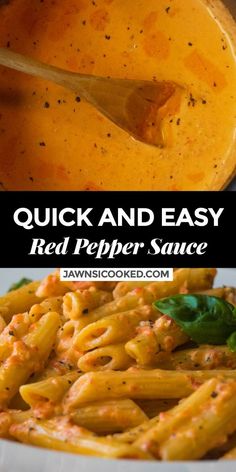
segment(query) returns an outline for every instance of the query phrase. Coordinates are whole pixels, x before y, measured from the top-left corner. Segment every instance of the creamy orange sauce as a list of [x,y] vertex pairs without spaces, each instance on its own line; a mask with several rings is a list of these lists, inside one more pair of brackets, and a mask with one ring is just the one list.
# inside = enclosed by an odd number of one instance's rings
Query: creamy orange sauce
[[218,0],[93,0],[43,0],[10,0],[8,4],[1,7],[0,45],[72,71],[122,78],[173,80],[185,87],[180,108],[172,118],[167,116],[163,122],[163,131],[167,137],[167,145],[162,150],[136,141],[101,115],[93,108],[70,92],[58,86],[0,67],[0,180],[2,189],[57,190],[75,189],[102,190],[154,190],[221,189],[234,171],[236,160],[235,127],[236,123],[236,77],[235,44],[232,38],[236,30],[233,21]]

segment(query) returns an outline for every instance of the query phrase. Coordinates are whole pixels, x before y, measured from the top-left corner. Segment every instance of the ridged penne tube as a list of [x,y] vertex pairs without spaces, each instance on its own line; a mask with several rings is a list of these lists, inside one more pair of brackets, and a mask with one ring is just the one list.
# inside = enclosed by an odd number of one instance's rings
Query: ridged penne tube
[[126,430],[127,429],[135,427],[139,425],[148,419],[144,412],[132,400],[126,399],[114,400],[91,403],[75,410],[70,416],[73,422],[80,426],[99,434],[110,434]]
[[133,291],[124,296],[119,299],[113,300],[106,304],[91,311],[90,316],[93,321],[99,320],[100,319],[114,314],[131,310],[137,308],[138,306],[142,306],[146,304],[144,299],[142,297],[142,291],[138,293],[135,291]]
[[138,365],[143,366],[147,366],[152,364],[159,349],[158,343],[155,335],[152,329],[151,328],[139,334],[135,337],[128,341],[125,345],[125,349],[128,355],[134,359]]
[[58,314],[62,315],[62,304],[63,300],[62,296],[59,296],[55,297],[48,298],[39,303],[35,304],[30,308],[29,313],[29,318],[31,322],[35,322],[43,315],[51,311],[57,312]]
[[36,383],[37,382],[48,379],[51,377],[54,378],[54,377],[63,376],[72,372],[76,371],[80,373],[77,367],[77,361],[75,367],[74,364],[69,362],[70,361],[69,356],[70,358],[70,350],[68,351],[68,355],[67,357],[67,353],[62,355],[63,356],[57,356],[53,355],[48,361],[45,369],[31,377],[31,381]]
[[127,293],[132,291],[136,287],[144,287],[144,289],[150,289],[150,291],[154,293],[157,299],[163,298],[179,293],[183,289],[190,292],[197,290],[206,290],[211,288],[216,274],[216,269],[178,269],[174,271],[173,282],[161,282],[147,283],[145,282],[140,284],[139,282],[119,282],[113,292],[113,295],[115,299],[125,296]]
[[44,380],[37,382],[24,385],[20,386],[20,393],[24,401],[33,408],[40,402],[45,402],[49,401],[55,404],[61,400],[67,391],[71,386],[78,378],[80,374],[77,372],[71,372],[67,374],[62,376],[50,377]]
[[29,333],[25,336],[24,340],[25,344],[35,351],[38,359],[44,359],[48,357],[52,348],[55,343],[56,335],[60,325],[60,318],[57,312],[49,312],[41,317],[34,325],[31,325]]
[[66,319],[76,320],[84,314],[86,314],[92,310],[111,301],[112,299],[112,295],[110,292],[98,290],[92,287],[87,290],[82,291],[70,292],[64,295],[63,300],[63,313]]
[[[36,291],[39,285],[39,282],[32,282],[8,293],[0,298],[1,315],[2,315],[7,323],[10,322],[12,316],[17,313],[22,313],[29,310],[32,305],[39,302],[39,298],[36,295]],[[5,307],[5,312],[3,311]]]
[[22,340],[18,340],[13,343],[13,349],[11,354],[3,363],[0,369],[0,403],[1,407],[5,406],[17,392],[20,386],[25,383],[31,374],[42,369],[48,357],[55,342],[56,336],[60,321],[59,315],[54,312],[50,312],[42,317],[40,320],[31,326],[31,331]]
[[234,448],[224,455],[221,459],[222,460],[235,460],[236,458],[236,447]]
[[202,458],[206,453],[215,447],[220,443],[226,442],[229,435],[233,433],[236,429],[236,417],[235,413],[236,405],[236,381],[229,381],[227,382],[218,382],[208,400],[201,404],[199,410],[193,412],[192,417],[187,419],[183,425],[175,431],[175,437],[171,436],[161,446],[159,451],[161,459],[166,460],[194,460]]
[[157,362],[158,352],[163,351],[170,352],[179,346],[186,343],[189,339],[189,338],[175,322],[174,320],[164,315],[155,321],[153,327],[145,326],[138,328],[139,333],[137,336],[126,343],[125,347],[128,354],[135,359],[138,365],[147,366],[155,366]]
[[132,360],[125,350],[124,344],[118,344],[114,345],[111,345],[95,349],[84,354],[78,361],[78,366],[81,371],[85,372],[107,370],[125,370],[132,365]]
[[55,351],[60,354],[61,353],[68,350],[72,345],[72,343],[77,333],[77,326],[79,322],[74,320],[68,320],[63,324],[58,332],[57,337],[57,341]]
[[27,312],[20,314],[14,315],[8,325],[7,324],[0,335],[0,361],[4,360],[11,354],[13,347],[14,342],[21,339],[28,332],[30,324],[30,320]]
[[[136,291],[128,293],[127,295],[119,299],[114,300],[93,310],[87,314],[82,315],[77,321],[77,331],[79,332],[85,327],[101,319],[118,313],[122,313],[128,311],[141,308],[145,305],[150,304],[154,301],[153,297],[147,294],[147,303],[143,297],[142,288],[141,291],[137,292]],[[158,313],[156,310],[156,316],[161,316],[161,314],[158,315]]]
[[218,369],[236,369],[236,353],[231,351],[227,346],[222,346],[202,345],[197,348],[193,349],[189,349],[177,351],[171,354],[166,355],[161,353],[157,356],[156,361],[156,366],[160,368],[174,370],[196,370],[203,369],[201,370]]
[[17,425],[13,424],[10,428],[10,434],[19,441],[37,446],[69,452],[79,454],[85,454],[95,456],[110,458],[116,458],[149,459],[153,458],[150,454],[133,447],[132,445],[126,445],[112,439],[97,437],[90,432],[84,429],[72,424],[64,417],[58,419],[43,421],[32,419]]
[[190,418],[192,418],[193,414],[200,409],[202,404],[203,404],[210,399],[218,383],[217,379],[214,378],[206,382],[187,398],[183,400],[176,406],[170,410],[149,421],[150,428],[146,423],[144,429],[135,442],[138,447],[151,450],[155,457],[159,457],[159,453],[160,445],[166,441],[172,434],[175,434],[176,430]]
[[125,341],[134,336],[136,328],[141,321],[155,320],[157,316],[156,310],[149,306],[145,306],[136,310],[132,310],[125,312],[109,316],[95,322],[87,326],[79,332],[74,341],[74,347],[81,351],[87,351],[96,348]]
[[6,326],[0,335],[0,344],[2,344],[7,340],[9,341],[17,339],[21,339],[24,335],[28,333],[29,328],[31,324],[29,317],[28,312],[24,312],[26,313],[21,313],[14,315],[13,316],[11,320]]
[[145,399],[168,399],[183,398],[191,394],[205,381],[214,377],[231,378],[236,380],[236,370],[188,371],[167,371],[158,369],[152,370],[147,370],[132,368],[123,372],[106,371],[100,372],[90,372],[85,374],[76,381],[66,395],[64,401],[65,411],[75,408],[84,403],[98,400],[118,398]]
[[10,426],[14,423],[14,424],[18,424],[23,422],[29,419],[32,415],[32,411],[30,410],[23,411],[17,410],[8,410],[8,411],[0,413],[0,438],[4,438],[7,439],[11,437],[9,430]]

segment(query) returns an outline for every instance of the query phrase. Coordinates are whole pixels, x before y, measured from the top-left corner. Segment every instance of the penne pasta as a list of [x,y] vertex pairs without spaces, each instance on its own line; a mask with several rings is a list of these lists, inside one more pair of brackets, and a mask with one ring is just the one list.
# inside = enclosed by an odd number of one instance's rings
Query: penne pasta
[[9,357],[5,360],[0,368],[0,405],[5,406],[12,399],[19,389],[20,385],[24,384],[31,374],[42,369],[50,353],[56,338],[56,334],[59,327],[59,315],[54,312],[50,312],[42,317],[38,322],[31,326],[31,331],[23,338],[14,342],[12,352]]
[[[173,282],[132,283],[60,282],[59,270],[34,284],[34,292],[27,295],[28,286],[6,295],[0,308],[0,427],[0,438],[13,439],[28,444],[79,454],[110,458],[179,461],[205,459],[233,460],[235,456],[236,418],[236,383],[235,322],[234,318],[235,290],[228,287],[212,288],[216,269],[175,269]],[[13,311],[23,305],[25,310]],[[167,296],[166,300],[156,301]]]
[[14,422],[14,424],[18,424],[22,423],[27,420],[32,416],[32,411],[30,410],[25,411],[15,410],[8,410],[8,411],[0,413],[0,438],[4,438],[7,439],[11,438],[10,432],[9,431],[10,427]]
[[120,398],[143,399],[168,399],[183,398],[189,395],[203,383],[207,380],[216,377],[228,378],[236,379],[236,371],[232,370],[218,371],[167,371],[159,369],[153,370],[147,370],[132,368],[123,372],[106,371],[102,372],[90,372],[85,374],[76,381],[68,392],[64,400],[65,409],[66,411],[77,407],[86,402],[91,402],[97,399]]
[[[150,450],[155,457],[161,458],[161,448],[172,435],[175,437],[177,431],[181,429],[181,427],[187,425],[188,421],[192,422],[192,418],[202,410],[202,406],[207,404],[211,399],[215,397],[216,390],[221,383],[215,378],[214,378],[206,382],[191,395],[180,403],[174,408],[159,416],[159,420],[155,422],[154,420],[150,421],[150,428],[145,428],[145,430],[134,443],[138,447],[145,450]],[[190,435],[194,441],[195,435],[190,433]]]
[[13,424],[10,428],[10,434],[19,441],[29,443],[33,445],[65,451],[80,454],[87,454],[92,456],[96,455],[101,457],[114,458],[151,459],[151,455],[132,446],[123,445],[118,441],[111,439],[97,437],[92,433],[84,429],[70,423],[69,418],[65,417],[46,421],[42,421],[31,419],[21,424]]
[[113,291],[113,295],[114,299],[118,299],[125,296],[128,293],[138,288],[146,287],[146,286],[150,285],[150,281],[129,281],[127,282],[121,282],[117,283],[117,284]]
[[62,296],[68,291],[69,291],[68,285],[64,282],[60,281],[60,277],[59,272],[57,269],[54,273],[48,275],[42,280],[37,289],[36,293],[38,297],[43,298]]
[[91,322],[96,321],[102,318],[113,315],[117,313],[129,311],[144,305],[147,304],[142,296],[142,290],[140,293],[136,293],[136,291],[132,291],[119,299],[110,301],[111,302],[104,305],[96,309],[91,311],[90,316]]
[[153,330],[156,336],[157,342],[160,350],[167,351],[165,352],[170,352],[189,341],[189,336],[184,333],[182,329],[176,324],[174,320],[164,315],[159,318],[155,323],[153,327]]
[[54,404],[58,403],[63,397],[72,384],[76,381],[80,374],[76,370],[76,372],[73,371],[69,373],[62,376],[58,376],[50,377],[44,380],[39,381],[35,383],[26,384],[21,386],[19,390],[21,396],[26,403],[32,408],[36,407],[39,403],[46,402],[50,402]]
[[184,290],[186,292],[192,292],[198,290],[206,290],[212,288],[213,283],[216,273],[216,269],[178,269],[174,271],[173,282],[158,282],[150,283],[142,282],[144,283],[136,282],[119,282],[113,292],[114,298],[116,299],[124,296],[128,293],[136,288],[144,287],[146,289],[155,294],[155,299],[164,298],[174,294],[180,293]]
[[226,287],[219,287],[217,288],[213,288],[206,290],[195,291],[197,292],[195,293],[211,296],[213,296],[225,299],[227,295],[228,291],[228,288]]
[[123,399],[119,400],[115,400],[96,402],[84,405],[80,408],[71,413],[70,417],[75,424],[88,429],[99,434],[114,433],[123,431],[130,428],[136,427],[148,419],[146,415],[136,403],[129,399]]
[[160,457],[164,460],[195,460],[204,456],[207,452],[215,447],[220,443],[226,442],[229,435],[233,433],[236,429],[236,419],[235,415],[236,399],[236,381],[220,382],[215,386],[210,398],[206,402],[201,404],[200,410],[193,412],[193,417],[186,421],[176,433],[174,438],[170,436],[165,443],[160,446]]
[[78,322],[73,320],[67,320],[60,328],[60,329],[57,334],[57,341],[55,349],[55,353],[59,354],[68,350],[71,346],[72,345],[78,330],[77,328],[78,324]]
[[124,344],[118,344],[114,345],[111,345],[100,348],[95,349],[84,354],[78,361],[78,365],[79,369],[83,372],[97,371],[108,370],[125,370],[132,365],[132,360],[125,350]]
[[35,322],[43,315],[51,311],[57,312],[62,318],[62,306],[63,298],[60,296],[55,297],[47,298],[40,303],[35,304],[30,308],[29,313],[29,318],[31,322]]
[[9,324],[5,326],[3,330],[0,335],[0,361],[4,361],[12,352],[13,346],[15,341],[21,339],[23,335],[24,335],[28,332],[30,324],[28,313],[26,313],[15,315],[12,318]]
[[0,298],[0,313],[2,317],[3,315],[4,320],[8,323],[13,315],[18,313],[22,313],[29,310],[33,304],[37,303],[40,299],[36,296],[36,292],[39,286],[39,282],[32,282],[8,293]]
[[82,316],[88,314],[92,310],[111,301],[112,301],[112,295],[110,292],[98,290],[94,287],[90,287],[89,289],[82,291],[70,292],[64,295],[63,300],[63,314],[66,319],[76,320]]
[[112,437],[118,441],[119,441],[123,443],[132,444],[144,433],[149,430],[152,426],[156,425],[159,421],[159,415],[155,417],[153,417],[153,418],[143,422],[141,425],[137,426],[126,431],[122,433],[118,433],[113,435]]
[[151,327],[147,327],[145,331],[146,332],[142,332],[135,337],[128,341],[125,345],[125,349],[127,353],[131,358],[135,359],[136,363],[140,366],[148,366],[153,364],[153,360],[156,356],[159,350],[157,339]]
[[166,353],[160,353],[156,358],[156,366],[160,368],[174,370],[196,370],[203,369],[201,370],[218,369],[236,369],[236,353],[231,351],[227,346],[206,346],[202,345],[197,348],[193,349],[189,349],[181,350],[175,352],[170,355],[166,355]]
[[131,357],[135,359],[138,365],[143,366],[152,366],[157,364],[158,354],[160,351],[171,352],[177,347],[187,342],[189,338],[173,320],[166,316],[162,316],[151,326],[143,326],[138,328],[139,334],[134,338],[127,342],[125,346],[126,351]]
[[74,341],[74,347],[81,351],[87,351],[95,348],[125,341],[133,336],[137,327],[141,321],[154,321],[157,316],[156,310],[149,306],[145,306],[135,310],[131,310],[127,312],[116,314],[97,321],[87,326],[79,332]]
[[46,276],[41,282],[38,287],[37,292],[37,296],[45,298],[63,295],[68,292],[73,292],[77,290],[84,291],[82,290],[87,290],[93,287],[97,289],[108,291],[112,291],[116,283],[112,282],[65,282],[60,280],[60,273],[58,269],[53,272],[53,273]]

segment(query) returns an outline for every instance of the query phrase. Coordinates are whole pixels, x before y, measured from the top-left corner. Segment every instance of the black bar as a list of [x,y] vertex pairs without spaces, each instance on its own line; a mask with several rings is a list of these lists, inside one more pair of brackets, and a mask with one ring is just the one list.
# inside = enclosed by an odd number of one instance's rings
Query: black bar
[[[236,268],[235,237],[235,224],[236,192],[0,192],[1,218],[0,247],[1,267],[117,267],[207,267]],[[94,226],[71,227],[67,228],[59,224],[58,226],[36,227],[30,231],[16,225],[13,219],[14,212],[21,207],[25,207],[32,210],[37,207],[42,211],[46,207],[62,209],[66,207],[79,208],[94,208],[90,218]],[[160,215],[162,207],[175,208],[177,216],[182,208],[187,207],[191,216],[198,207],[218,209],[224,207],[224,211],[219,220],[219,227],[214,227],[211,219],[206,227],[191,227],[185,224],[179,227],[162,227]],[[144,242],[144,247],[139,250],[137,255],[129,255],[119,254],[113,259],[108,259],[106,255],[100,259],[96,259],[94,255],[88,255],[84,250],[80,256],[72,254],[76,239],[85,238],[92,242],[99,242],[104,239],[110,243],[115,239],[123,244],[130,242]],[[131,208],[150,208],[155,214],[155,221],[150,227],[131,227],[126,223],[121,227],[116,227],[106,224],[102,227],[97,226],[103,210],[107,207],[111,208],[115,216],[118,207],[127,211]],[[147,255],[147,251],[150,246],[150,241],[155,238],[159,238],[166,242],[209,243],[205,255]],[[29,255],[33,238],[43,238],[47,243],[51,242],[60,243],[66,237],[70,238],[66,255],[55,254],[49,255]]]

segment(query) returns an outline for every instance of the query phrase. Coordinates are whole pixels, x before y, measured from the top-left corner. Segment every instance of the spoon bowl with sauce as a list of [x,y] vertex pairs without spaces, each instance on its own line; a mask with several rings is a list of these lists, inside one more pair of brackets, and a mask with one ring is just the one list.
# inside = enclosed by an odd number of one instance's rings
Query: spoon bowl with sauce
[[179,94],[181,87],[172,82],[165,82],[124,79],[115,79],[70,72],[44,63],[14,52],[6,48],[0,48],[0,65],[34,76],[49,80],[70,89],[87,101],[118,126],[126,131],[135,138],[147,144],[163,147],[165,143],[162,128],[162,120],[174,96]]

